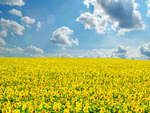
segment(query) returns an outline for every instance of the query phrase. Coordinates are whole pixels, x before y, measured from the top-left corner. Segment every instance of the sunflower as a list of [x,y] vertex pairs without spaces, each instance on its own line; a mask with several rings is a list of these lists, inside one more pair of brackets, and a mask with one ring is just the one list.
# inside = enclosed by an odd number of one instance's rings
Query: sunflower
[[84,112],[87,113],[89,112],[88,109],[89,108],[85,106],[83,109]]

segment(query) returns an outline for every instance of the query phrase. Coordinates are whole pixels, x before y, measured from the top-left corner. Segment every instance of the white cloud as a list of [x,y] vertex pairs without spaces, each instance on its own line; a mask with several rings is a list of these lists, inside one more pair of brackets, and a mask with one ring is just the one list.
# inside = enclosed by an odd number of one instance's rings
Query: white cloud
[[12,5],[23,6],[25,4],[23,0],[0,0],[0,4],[6,5],[4,4],[8,5]]
[[147,10],[148,8],[147,13],[147,17],[150,17],[150,0],[148,0],[146,1],[147,5]]
[[126,58],[129,59],[139,59],[143,60],[144,58],[141,54],[138,48],[139,47],[127,47],[126,50],[127,50],[126,54]]
[[90,50],[86,51],[86,54],[84,51],[80,53],[85,53],[81,56],[78,57],[85,58],[110,58],[113,50],[111,49],[92,49],[94,50]]
[[93,0],[84,0],[83,3],[83,4],[87,6],[88,9],[89,7],[89,3]]
[[22,12],[18,10],[14,9],[13,9],[9,11],[12,15],[14,15],[22,17]]
[[36,31],[39,31],[41,27],[41,22],[38,21],[37,25],[35,26],[37,27]]
[[27,24],[26,26],[25,24],[26,27],[31,28],[31,26]]
[[78,39],[76,38],[74,41],[72,38],[72,43],[74,43],[76,45],[80,44],[79,43]]
[[146,44],[143,43],[139,48],[142,55],[146,55],[145,56],[150,58],[150,42],[149,42]]
[[120,54],[114,54],[110,57],[113,58],[118,58],[127,59],[127,58],[126,54],[122,54],[124,53]]
[[112,56],[112,58],[121,58],[126,59],[127,57],[126,52],[127,54],[127,49],[124,47],[120,46],[116,49],[118,50],[114,50]]
[[35,23],[35,19],[33,18],[31,18],[27,16],[23,17],[22,16],[21,21],[22,21],[28,24],[34,24]]
[[52,56],[53,57],[65,57],[72,58],[72,56],[66,53],[61,53],[63,54],[60,54]]
[[73,56],[68,53],[64,52],[60,51],[62,52],[58,51],[56,52],[58,53],[46,54],[42,55],[45,57],[62,57],[75,58]]
[[[116,48],[118,49],[100,49],[88,50],[84,51],[86,50],[82,50],[78,53],[73,53],[76,55],[77,54],[78,57],[85,58],[116,58],[131,59],[139,59],[143,60],[144,58],[145,60],[148,58],[146,58],[141,55],[139,50],[138,47],[130,47],[124,46],[120,46],[118,47]],[[81,55],[82,54],[84,55]]]
[[[101,49],[85,50],[65,50],[65,54],[66,53],[70,55],[74,58],[116,58],[131,59],[147,60],[148,60],[148,57],[147,57],[143,55],[142,56],[138,47],[120,46],[119,46],[119,47],[111,49]],[[61,56],[62,52],[61,54],[62,50],[59,50],[56,52],[60,54],[57,56]],[[56,57],[56,55],[47,55],[44,57]]]
[[61,47],[61,50],[66,50],[66,48],[65,47]]
[[8,52],[9,53],[19,53],[23,52],[23,49],[19,47],[12,48],[0,47],[0,53],[4,53]]
[[100,34],[104,34],[106,29],[107,29],[107,22],[105,18],[107,17],[105,17],[101,18],[96,15],[92,14],[88,12],[84,13],[83,13],[80,15],[81,16],[76,19],[77,22],[81,22],[83,25],[84,23],[85,29],[96,29],[97,33]]
[[150,8],[150,0],[148,0],[146,1],[147,5],[147,8]]
[[1,17],[0,24],[0,25],[4,31],[10,31],[17,34],[18,35],[23,35],[23,31],[25,28],[21,25],[19,24],[15,21],[10,20],[6,20],[2,18]]
[[[23,52],[23,49],[19,47],[16,47],[11,50],[13,50],[15,51],[14,52],[18,53],[16,52]],[[13,52],[13,51],[12,51],[12,52]]]
[[4,14],[3,13],[0,9],[0,14]]
[[103,57],[102,51],[101,53],[99,50],[95,49],[90,51],[81,57],[86,58],[99,58]]
[[[116,49],[102,49],[84,50],[64,50],[66,51],[62,53],[62,50],[54,51],[57,53],[48,54],[44,54],[44,51],[41,49],[34,46],[28,46],[27,48],[23,49],[19,47],[11,48],[4,47],[0,46],[0,53],[8,53],[12,54],[17,53],[16,55],[24,55],[30,57],[62,57],[68,57],[72,58],[76,57],[81,58],[115,58],[132,59],[149,60],[150,60],[150,56],[149,58],[150,52],[150,48],[149,50],[150,43],[147,44],[141,44],[143,45],[138,48],[139,47],[128,47],[120,46]],[[140,49],[143,47],[145,49]],[[5,56],[2,54],[1,54],[1,55]],[[142,51],[144,52],[141,52]]]
[[31,57],[35,57],[33,58],[38,57],[38,58],[41,57],[39,58],[44,57],[42,54],[29,54],[26,56]]
[[[86,26],[89,25],[94,25],[92,28],[95,28],[97,32],[98,31],[98,27],[95,27],[96,25],[102,27],[105,25],[104,30],[102,29],[100,29],[100,34],[104,33],[104,31],[111,30],[116,30],[117,27],[119,29],[118,32],[118,33],[123,34],[128,31],[128,32],[134,30],[144,30],[145,28],[145,24],[144,26],[143,22],[141,18],[141,15],[139,11],[137,11],[137,7],[140,5],[134,2],[136,1],[132,0],[84,0],[84,2],[83,2],[89,9],[91,3],[94,7],[94,13],[88,16],[84,16],[82,13],[78,19],[77,17],[77,21],[81,22],[82,23]],[[98,25],[98,21],[99,22],[100,22],[103,20],[104,25]],[[87,12],[83,14],[88,14],[88,12]],[[91,26],[89,28],[87,27],[88,29],[90,28],[91,30]],[[96,22],[97,24],[95,24]]]
[[114,58],[118,58],[129,59],[133,59],[146,60],[145,57],[142,56],[138,48],[139,47],[131,47],[127,46],[129,47],[125,46],[119,46],[117,49],[112,51],[112,53],[111,57]]
[[127,51],[128,50],[124,47],[120,46],[117,48],[118,49],[113,52],[115,53],[126,53]]
[[34,46],[30,46],[25,49],[24,50],[25,53],[30,54],[43,54],[45,52],[43,50]]
[[147,17],[150,17],[150,10],[148,10],[147,13]]
[[[1,47],[0,45],[0,53],[12,53],[10,54],[18,53],[16,55],[22,54],[23,55],[31,57],[42,57],[42,54],[45,52],[43,50],[34,46],[28,46],[27,48],[23,49],[19,47],[9,48],[5,47]],[[1,38],[0,41],[1,43]]]
[[72,46],[72,42],[73,43],[77,45],[78,45],[78,39],[74,40],[69,36],[72,34],[73,34],[73,30],[71,30],[67,27],[62,27],[60,28],[55,31],[54,32],[51,39],[50,40],[51,42],[58,46]]
[[2,46],[6,45],[6,43],[0,36],[0,46]]
[[7,36],[7,32],[5,30],[1,30],[3,31],[0,31],[0,37],[6,37]]

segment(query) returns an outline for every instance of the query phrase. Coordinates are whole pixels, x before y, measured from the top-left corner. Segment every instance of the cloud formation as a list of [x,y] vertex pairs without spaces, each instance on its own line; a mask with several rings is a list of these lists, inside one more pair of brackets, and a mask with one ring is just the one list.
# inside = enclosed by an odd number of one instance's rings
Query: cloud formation
[[43,50],[34,46],[30,46],[25,49],[24,50],[25,53],[30,54],[43,54],[45,52]]
[[126,59],[127,57],[126,52],[127,54],[127,49],[125,47],[121,46],[120,46],[116,49],[118,50],[114,50],[112,56],[112,58],[121,58]]
[[27,24],[28,25],[24,25],[28,28],[31,28],[31,26]]
[[119,46],[117,50],[114,51],[114,53],[126,53],[127,51],[125,47]]
[[[27,48],[23,49],[19,47],[9,48],[0,46],[0,53],[8,53],[12,54],[17,53],[16,55],[22,54],[23,55],[31,57],[42,57],[42,54],[45,52],[43,50],[34,46],[28,46]],[[0,41],[1,43],[1,38]]]
[[53,57],[65,57],[72,58],[72,56],[66,53],[61,53],[63,54],[60,54],[52,56]]
[[[2,29],[2,30],[7,31],[9,31],[17,34],[18,35],[23,35],[23,30],[25,30],[24,26],[23,26],[19,24],[15,21],[10,20],[6,20],[2,18],[0,20],[0,25]],[[6,33],[5,32],[5,34],[6,34]]]
[[[106,29],[99,29],[99,33],[101,34],[108,30],[116,30],[116,28],[120,29],[118,31],[119,34],[123,34],[128,31],[128,32],[134,30],[144,30],[145,28],[145,24],[144,26],[143,22],[141,18],[141,15],[139,11],[137,11],[137,7],[140,5],[134,2],[136,1],[132,0],[84,0],[84,2],[83,2],[89,9],[91,3],[94,7],[94,13],[90,15],[89,12],[84,13],[84,16],[82,13],[78,19],[77,17],[77,21],[80,22],[85,25],[85,28],[88,28],[87,25],[96,25],[95,23],[101,22],[103,24],[96,24],[99,26]],[[92,27],[95,28],[97,32],[99,27]],[[89,14],[89,16],[89,17],[86,15]]]
[[144,43],[139,47],[141,54],[147,56],[145,57],[150,57],[150,42],[146,43],[148,44],[144,44]]
[[25,5],[24,1],[22,0],[0,0],[0,4],[6,5],[4,4],[9,5],[14,5],[21,6]]
[[97,33],[100,34],[104,34],[106,29],[107,29],[107,23],[105,19],[106,18],[101,18],[95,15],[88,12],[84,12],[86,13],[83,13],[80,15],[81,16],[76,19],[77,22],[81,22],[83,25],[84,23],[85,29],[96,29]]
[[27,16],[23,17],[22,16],[21,21],[22,21],[28,24],[34,24],[35,23],[35,19],[33,18],[31,18]]
[[0,47],[0,53],[7,53],[5,52],[12,53],[19,53],[23,52],[23,49],[19,47],[11,48],[4,47]]
[[5,30],[1,30],[3,31],[0,31],[0,37],[6,37],[7,36],[7,32]]
[[69,36],[72,34],[73,34],[73,30],[71,30],[67,27],[62,27],[60,28],[55,31],[54,32],[51,39],[50,40],[51,42],[58,46],[72,46],[73,42],[75,45],[78,45],[78,39],[74,40]]
[[6,44],[6,43],[0,36],[0,46],[5,46]]
[[86,58],[102,58],[103,56],[102,52],[98,51],[100,50],[94,49],[88,52],[84,55],[81,57]]
[[[140,50],[136,47],[129,47],[119,46],[115,49],[98,49],[84,51],[86,50],[83,51],[80,51],[80,54],[78,56],[82,58],[116,58],[131,59],[135,59],[146,60],[149,58],[143,57],[145,56],[140,54]],[[84,53],[86,54],[83,54]],[[82,54],[84,55],[81,55]],[[79,56],[80,55],[82,56]]]
[[147,17],[150,17],[150,0],[148,0],[146,1],[147,5],[147,10],[148,8],[147,13]]
[[22,17],[22,12],[18,10],[14,9],[13,9],[9,11],[12,15],[16,15],[17,16]]
[[38,21],[37,25],[35,26],[37,27],[36,31],[39,31],[41,27],[41,22]]

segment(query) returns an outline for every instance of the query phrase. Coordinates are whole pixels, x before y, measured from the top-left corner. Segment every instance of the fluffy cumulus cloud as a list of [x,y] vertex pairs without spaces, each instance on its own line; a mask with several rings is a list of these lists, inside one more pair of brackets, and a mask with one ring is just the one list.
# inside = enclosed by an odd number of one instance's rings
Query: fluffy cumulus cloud
[[8,5],[12,5],[23,6],[25,4],[23,0],[0,0],[0,4],[6,5],[4,4]]
[[6,45],[6,43],[0,36],[0,46],[2,46]]
[[127,51],[127,49],[125,47],[119,46],[117,50],[114,51],[114,53],[126,53]]
[[34,46],[30,46],[25,49],[24,50],[25,53],[30,54],[43,54],[45,52],[43,50]]
[[[114,30],[118,29],[118,33],[120,34],[124,34],[126,31],[137,30],[144,30],[145,28],[145,24],[144,26],[143,22],[141,18],[141,15],[139,11],[137,11],[137,7],[140,5],[134,2],[136,1],[132,0],[84,0],[83,4],[84,3],[89,9],[91,3],[94,7],[94,12],[95,13],[91,14],[89,12],[79,15],[81,16],[77,18],[77,21],[83,23],[85,26],[85,28],[95,28],[100,34],[104,33],[104,31]],[[89,17],[87,15],[88,13]],[[97,24],[97,25],[95,24],[96,22]],[[104,29],[104,30],[102,29],[103,27]],[[89,27],[86,26],[88,25]],[[95,26],[90,26],[93,25]]]
[[7,53],[5,52],[12,53],[19,53],[23,52],[23,49],[19,47],[11,48],[4,47],[0,47],[0,53]]
[[127,48],[123,47],[124,46],[120,46],[116,49],[118,50],[114,50],[112,56],[112,58],[121,58],[126,59],[127,57],[126,52],[127,54]]
[[0,37],[6,37],[7,36],[7,32],[5,30],[1,30],[3,31],[0,31]]
[[80,54],[83,53],[83,55],[77,57],[86,58],[110,58],[112,53],[112,51],[115,51],[112,49],[92,49],[94,50],[89,50],[81,52]]
[[140,47],[139,49],[140,49],[141,54],[145,56],[150,58],[150,42],[149,42],[146,44],[143,43]]
[[72,38],[72,43],[74,43],[76,45],[80,44],[79,43],[77,37],[74,41]]
[[83,13],[80,15],[81,16],[76,19],[77,22],[81,22],[83,25],[84,23],[85,29],[96,29],[97,33],[100,34],[104,34],[106,29],[107,29],[107,23],[104,17],[102,18],[99,17],[95,15],[88,12],[84,12],[86,13]]
[[27,16],[23,17],[22,16],[21,21],[22,21],[28,24],[34,24],[35,23],[35,19],[33,18],[31,18]]
[[147,13],[147,17],[150,17],[150,0],[147,0],[147,9],[148,9]]
[[139,51],[138,47],[130,47],[124,46],[120,46],[115,49],[98,49],[90,50],[84,51],[86,50],[82,51],[80,51],[80,52],[75,54],[79,55],[76,57],[87,58],[116,58],[131,59],[136,59],[145,60],[149,59],[147,58],[143,55],[141,55],[140,50]]
[[[0,53],[5,53],[14,54],[15,52],[16,55],[20,55],[20,54],[31,57],[42,57],[42,54],[45,52],[43,50],[34,46],[28,46],[27,48],[23,49],[19,47],[9,48],[0,46]],[[1,43],[1,37],[0,39],[0,45]],[[4,46],[4,41],[3,44]]]
[[36,31],[39,31],[41,27],[41,22],[38,21],[37,25],[35,26],[37,27]]
[[13,9],[9,11],[12,15],[14,15],[22,17],[22,12],[18,10],[14,9]]
[[31,28],[31,26],[27,24],[28,25],[24,25],[28,28]]
[[101,53],[99,50],[95,49],[93,50],[92,50],[88,52],[84,55],[81,57],[86,58],[99,58],[103,57],[102,51]]
[[147,17],[150,17],[150,10],[148,10],[147,13]]
[[73,42],[75,45],[78,45],[78,39],[74,40],[69,36],[72,34],[73,34],[73,30],[71,30],[67,27],[62,27],[60,28],[55,31],[54,32],[51,39],[50,40],[51,42],[58,46],[72,46]]
[[72,56],[66,53],[62,53],[62,54],[53,55],[52,57],[65,57],[72,58]]
[[[25,28],[21,25],[19,24],[15,21],[10,20],[6,20],[2,18],[0,20],[0,24],[1,28],[5,31],[9,31],[17,34],[18,35],[23,35],[23,31]],[[6,34],[6,33],[5,32],[5,34]]]

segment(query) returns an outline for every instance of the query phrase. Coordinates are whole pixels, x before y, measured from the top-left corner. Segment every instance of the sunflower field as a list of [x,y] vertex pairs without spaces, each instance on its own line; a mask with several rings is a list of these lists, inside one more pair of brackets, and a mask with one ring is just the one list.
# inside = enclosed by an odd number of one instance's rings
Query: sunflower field
[[134,60],[113,59],[93,58],[86,59],[82,58],[0,58],[0,113],[141,113],[150,113],[150,61]]

